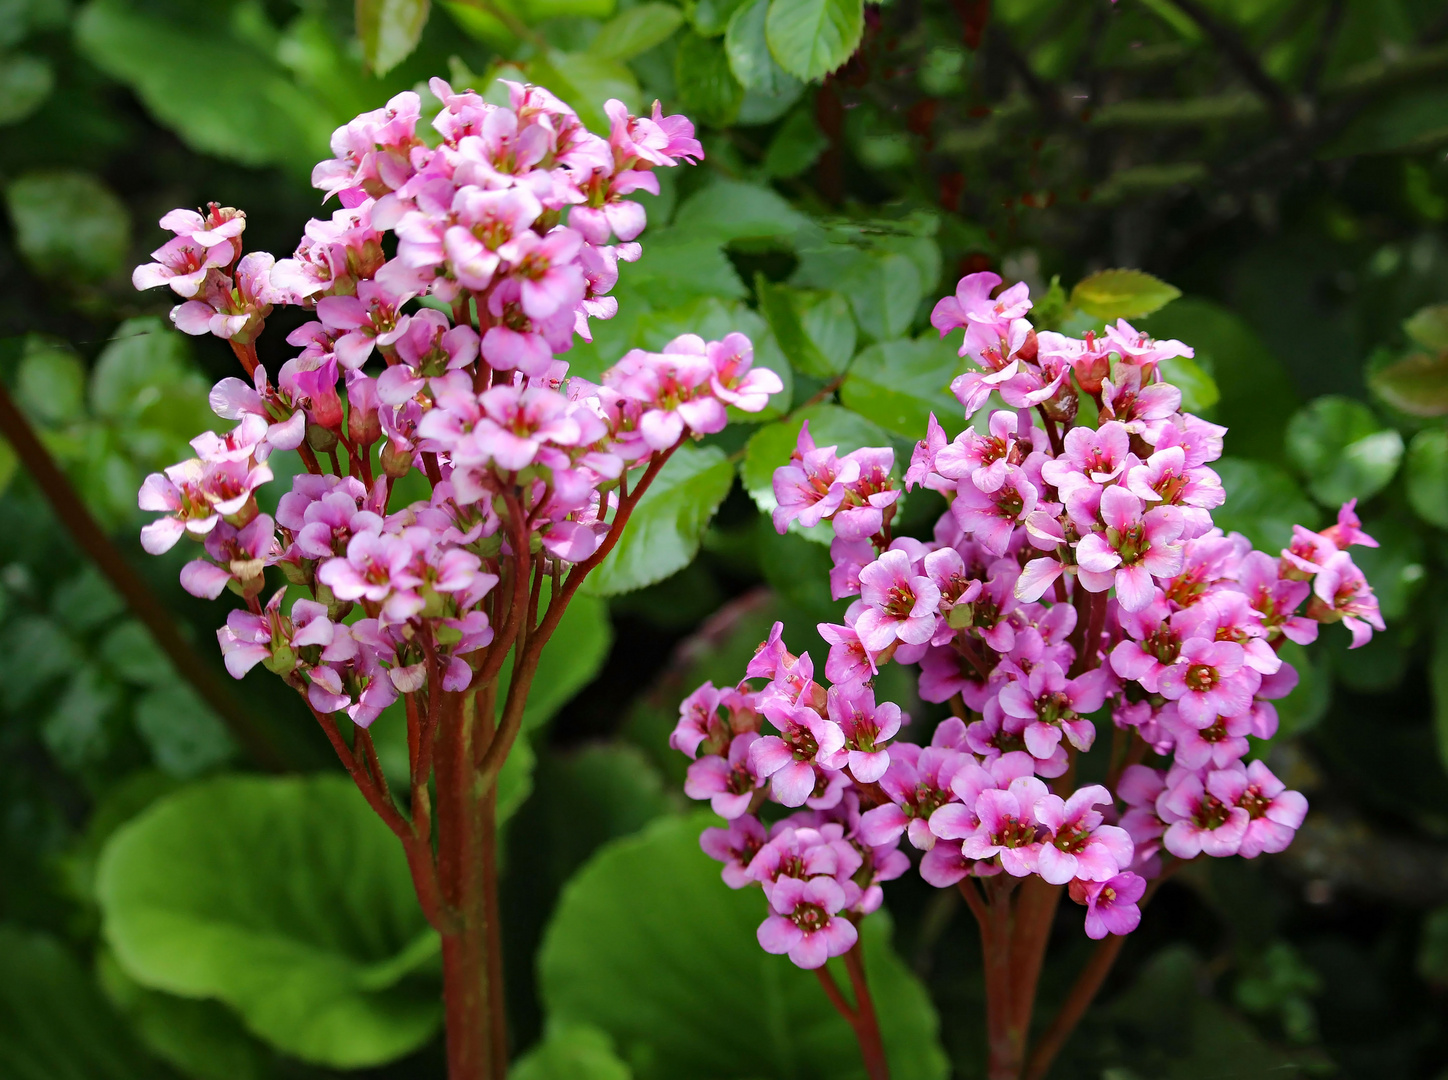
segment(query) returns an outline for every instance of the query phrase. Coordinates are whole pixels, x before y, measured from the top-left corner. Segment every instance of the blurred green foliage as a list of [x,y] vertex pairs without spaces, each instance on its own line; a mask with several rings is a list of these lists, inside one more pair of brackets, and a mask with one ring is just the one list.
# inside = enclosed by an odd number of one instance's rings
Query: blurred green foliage
[[[798,628],[794,647],[823,648],[809,626],[838,618],[819,535],[769,528],[770,478],[807,418],[820,444],[895,446],[899,463],[933,410],[953,435],[961,426],[946,387],[964,365],[928,328],[928,310],[961,273],[987,268],[1031,284],[1040,323],[1079,333],[1119,316],[1197,350],[1171,372],[1195,410],[1228,427],[1221,522],[1271,549],[1352,498],[1382,546],[1362,557],[1391,629],[1355,653],[1337,629],[1291,656],[1303,681],[1280,705],[1283,736],[1260,751],[1315,807],[1294,848],[1275,859],[1194,867],[1163,890],[1053,1077],[1439,1076],[1448,1046],[1440,1015],[1448,979],[1448,575],[1448,23],[1439,0],[689,0],[215,0],[0,0],[0,376],[102,524],[184,626],[205,664],[220,612],[179,592],[176,558],[141,560],[134,493],[143,475],[187,455],[186,440],[213,424],[206,390],[235,367],[224,345],[169,330],[162,296],[131,291],[127,270],[162,238],[152,223],[169,208],[213,200],[249,210],[248,245],[285,255],[319,204],[306,179],[336,125],[435,74],[486,92],[496,75],[544,82],[602,131],[604,98],[688,110],[701,125],[707,163],[660,178],[640,263],[622,268],[619,315],[568,356],[590,378],[632,346],[656,347],[678,333],[745,331],[788,388],[770,410],[678,457],[566,626],[502,784],[509,1005],[522,1079],[796,1075],[789,1046],[835,1076],[854,1067],[814,987],[743,940],[749,918],[699,858],[678,792],[685,762],[664,745],[680,699],[702,679],[731,683],[776,617]],[[216,777],[252,766],[61,527],[6,443],[0,445],[0,1073],[22,1077],[320,1078],[367,1064],[367,1077],[440,1077],[433,956],[388,839],[339,778]],[[973,926],[912,875],[887,890],[891,920],[867,929],[873,973],[891,984],[886,1036],[916,1040],[900,1076],[980,1076],[982,999]],[[258,672],[232,688],[296,773],[336,768],[324,739],[285,689]],[[761,979],[789,999],[807,1033],[760,1048],[709,1035],[749,1026]],[[1043,1023],[1088,950],[1076,915],[1063,911],[1038,1013]],[[914,716],[911,738],[925,739],[939,715],[902,682],[880,688]],[[943,504],[921,491],[905,500],[903,529],[925,536]],[[407,760],[395,714],[374,725],[384,768]],[[630,864],[657,877],[641,930]],[[281,315],[260,348],[272,370],[288,357]],[[712,942],[705,957],[676,948],[686,938]]]

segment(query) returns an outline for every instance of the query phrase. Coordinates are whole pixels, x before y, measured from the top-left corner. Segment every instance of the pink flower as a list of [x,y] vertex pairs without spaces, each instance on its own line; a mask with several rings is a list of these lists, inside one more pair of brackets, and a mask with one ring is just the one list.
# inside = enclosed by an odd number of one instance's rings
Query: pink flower
[[862,610],[852,626],[866,649],[879,652],[897,640],[910,644],[925,644],[934,635],[940,596],[938,587],[926,576],[916,573],[909,557],[902,551],[893,549],[883,553],[878,560],[860,570]]
[[317,305],[318,318],[326,329],[337,335],[333,346],[339,365],[348,369],[360,368],[371,354],[375,344],[391,345],[401,337],[406,327],[399,313],[400,305],[410,297],[406,294],[396,294],[374,281],[359,282],[356,296],[335,295],[322,298]]
[[1238,853],[1251,817],[1246,809],[1223,801],[1214,789],[1230,793],[1221,780],[1213,782],[1218,773],[1208,773],[1206,784],[1197,773],[1188,772],[1159,796],[1156,805],[1158,814],[1168,825],[1162,845],[1177,858],[1190,859],[1202,853],[1217,858]]
[[766,368],[753,368],[753,345],[746,336],[738,332],[728,334],[722,341],[708,343],[706,354],[714,369],[710,379],[711,390],[719,400],[747,412],[758,412],[765,408],[771,395],[783,392],[783,382],[777,374]]
[[1308,807],[1306,798],[1298,792],[1288,790],[1261,760],[1253,760],[1244,768],[1226,769],[1210,774],[1209,785],[1211,792],[1224,802],[1246,810],[1249,821],[1238,852],[1243,858],[1253,858],[1262,853],[1275,853],[1286,849],[1305,818]]
[[1175,542],[1180,537],[1182,526],[1180,515],[1174,508],[1163,507],[1143,512],[1141,499],[1119,486],[1112,486],[1102,492],[1100,513],[1107,531],[1088,533],[1076,545],[1080,580],[1089,591],[1100,592],[1114,584],[1121,607],[1128,612],[1141,610],[1149,604],[1154,594],[1153,577],[1169,578],[1182,568],[1182,548]]
[[999,856],[1002,868],[1010,875],[1020,877],[1036,872],[1041,845],[1038,835],[1038,823],[1032,809],[1047,793],[1045,785],[1034,777],[1022,777],[1012,781],[1006,790],[990,789],[980,794],[975,807],[980,826],[963,841],[962,851],[967,858],[984,860]]
[[821,876],[805,880],[785,878],[776,883],[770,902],[773,914],[760,925],[757,935],[761,947],[772,954],[786,954],[799,967],[809,969],[821,967],[828,958],[846,953],[859,940],[855,925],[837,914],[845,905],[845,892],[833,878]]
[[1105,672],[1099,668],[1070,680],[1066,679],[1059,665],[1052,661],[1046,661],[1034,666],[1024,681],[1015,681],[1002,688],[999,695],[1000,708],[1008,716],[1026,721],[1023,736],[1027,749],[1033,757],[1043,760],[1051,758],[1063,736],[1080,751],[1089,750],[1095,738],[1094,725],[1080,714],[1094,712],[1102,706],[1108,685]]
[[1183,643],[1176,663],[1160,674],[1159,692],[1169,700],[1175,701],[1182,720],[1191,726],[1201,728],[1208,726],[1219,716],[1237,716],[1247,711],[1261,680],[1260,674],[1245,665],[1245,651],[1234,642],[1192,638]]
[[828,716],[841,728],[848,751],[848,765],[853,778],[861,783],[874,783],[885,773],[890,761],[889,751],[884,746],[898,731],[903,720],[899,705],[887,701],[876,706],[874,690],[860,682],[836,683],[828,692]]
[[160,220],[161,227],[176,233],[175,237],[150,254],[155,262],[139,266],[133,271],[132,284],[139,291],[166,284],[178,295],[188,299],[196,295],[210,267],[227,267],[235,260],[240,250],[232,238],[239,236],[245,225],[245,216],[238,213],[214,229],[208,229],[202,217],[193,211],[173,210]]
[[765,735],[749,746],[749,766],[758,777],[770,779],[773,795],[785,806],[800,807],[814,794],[817,782],[814,762],[837,768],[836,760],[843,757],[844,736],[837,724],[822,717],[811,708],[774,698],[762,705],[763,714],[781,731],[782,736]]
[[1014,529],[1034,511],[1039,497],[1038,489],[1020,468],[1008,466],[997,488],[989,492],[981,491],[966,479],[960,482],[951,509],[962,530],[971,535],[988,551],[996,555],[1004,555],[1009,546]]
[[756,882],[746,870],[767,840],[766,830],[756,818],[746,814],[732,820],[727,828],[708,828],[700,836],[700,846],[707,855],[725,864],[722,873],[723,881],[734,890]]
[[859,837],[866,845],[879,846],[897,842],[902,833],[907,833],[912,845],[922,850],[930,850],[937,838],[929,826],[933,814],[947,803],[954,800],[951,783],[955,775],[967,762],[966,755],[955,749],[933,746],[921,748],[905,742],[893,746],[889,768],[878,783],[892,802],[873,808],[860,816]]
[[1103,823],[1102,813],[1092,808],[1099,804],[1112,805],[1111,793],[1102,785],[1090,785],[1077,790],[1066,801],[1053,794],[1046,794],[1033,808],[1035,819],[1051,833],[1043,841],[1037,860],[1038,872],[1048,883],[1060,885],[1077,878],[1105,883],[1133,864],[1133,846],[1130,836],[1121,828]]
[[763,786],[764,778],[756,775],[750,766],[750,746],[761,737],[755,732],[746,732],[734,737],[729,745],[727,758],[710,754],[695,761],[689,766],[684,792],[688,797],[699,800],[710,798],[712,808],[720,817],[731,820],[745,813],[756,789]]
[[1139,925],[1141,916],[1138,904],[1145,892],[1146,880],[1136,874],[1127,872],[1116,875],[1104,882],[1091,882],[1084,885],[1087,907],[1085,930],[1088,937],[1098,941],[1108,934],[1121,935],[1129,934]]
[[796,448],[788,464],[775,470],[772,484],[777,504],[771,515],[777,532],[784,533],[791,521],[798,520],[802,527],[812,527],[835,513],[845,498],[846,486],[855,482],[859,475],[859,463],[849,459],[841,460],[836,457],[836,446],[817,448],[805,420],[801,427]]
[[1353,562],[1348,552],[1338,551],[1327,559],[1313,581],[1314,598],[1306,613],[1320,622],[1342,621],[1352,634],[1351,649],[1360,647],[1370,640],[1374,629],[1381,631],[1385,629],[1376,597],[1362,572]]

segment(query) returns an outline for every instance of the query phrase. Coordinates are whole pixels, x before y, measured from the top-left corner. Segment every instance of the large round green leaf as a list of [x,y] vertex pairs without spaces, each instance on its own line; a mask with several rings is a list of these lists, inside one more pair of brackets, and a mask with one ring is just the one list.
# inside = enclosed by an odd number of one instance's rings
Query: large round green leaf
[[1421,518],[1441,528],[1448,528],[1448,431],[1438,428],[1421,431],[1416,434],[1409,445],[1405,473],[1408,501]]
[[626,592],[660,581],[688,565],[697,552],[706,527],[733,484],[733,468],[723,451],[713,446],[698,447],[688,444],[679,448],[654,479],[632,513],[620,541],[588,578],[585,588],[596,595],[608,596]]
[[1212,465],[1221,477],[1226,493],[1226,502],[1213,513],[1214,521],[1226,532],[1242,532],[1260,550],[1275,551],[1290,543],[1294,523],[1313,528],[1320,522],[1320,511],[1302,492],[1295,481],[1283,471],[1265,463],[1227,457]]
[[1071,304],[1091,315],[1109,322],[1122,318],[1138,318],[1155,312],[1181,295],[1177,288],[1142,271],[1127,269],[1109,269],[1096,272],[1078,282],[1071,292]]
[[1306,475],[1308,491],[1320,502],[1331,507],[1355,497],[1365,499],[1377,493],[1393,478],[1403,453],[1402,437],[1394,430],[1385,428],[1366,405],[1345,397],[1326,396],[1315,400],[1296,414],[1288,424],[1286,445],[1289,458]]
[[68,277],[97,282],[120,270],[130,239],[130,219],[126,206],[110,188],[90,173],[66,170],[27,173],[14,179],[5,189],[6,201],[15,230],[16,246],[38,273],[48,277]]
[[771,0],[766,21],[766,31],[769,48],[780,65],[789,73],[803,80],[817,80],[844,64],[854,52],[863,34],[863,0]]
[[7,926],[0,927],[0,1076],[8,1080],[157,1080],[172,1075],[144,1052],[100,995],[94,983],[67,952],[51,938]]
[[940,422],[953,431],[963,426],[961,405],[949,391],[951,380],[965,368],[954,349],[932,332],[923,337],[879,343],[863,350],[853,363],[840,391],[841,399],[845,405],[892,432],[912,440],[924,439],[930,413],[934,413]]
[[436,982],[427,970],[437,954],[437,938],[418,907],[400,846],[345,777],[321,775],[302,778],[229,777],[191,786],[161,800],[113,835],[100,858],[96,882],[106,937],[125,973],[143,986],[186,997],[218,999],[233,1008],[252,1032],[296,1058],[339,1067],[361,1067],[399,1058],[431,1038],[441,1021]]
[[[706,814],[660,820],[643,833],[605,847],[566,887],[540,954],[541,994],[554,1022],[592,1024],[610,1034],[638,1080],[689,1077],[813,1080],[852,1080],[865,1075],[853,1033],[828,1002],[814,975],[759,949],[754,932],[767,913],[764,898],[757,890],[730,891],[719,879],[718,866],[698,849],[699,831],[717,820]],[[893,1075],[912,1080],[944,1079],[949,1067],[937,1039],[937,1018],[926,992],[891,950],[888,919],[877,914],[864,922],[865,962]]]

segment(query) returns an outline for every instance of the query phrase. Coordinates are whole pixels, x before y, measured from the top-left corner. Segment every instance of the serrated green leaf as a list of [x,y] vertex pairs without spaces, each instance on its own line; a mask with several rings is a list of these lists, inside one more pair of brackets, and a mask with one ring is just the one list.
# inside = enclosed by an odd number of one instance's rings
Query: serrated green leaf
[[808,219],[768,186],[718,178],[688,198],[678,208],[674,221],[674,229],[696,236],[706,236],[723,241],[750,239],[793,239],[808,223]]
[[105,184],[92,174],[68,169],[25,173],[7,184],[4,194],[20,252],[41,276],[97,282],[119,271],[130,243],[130,218],[126,206]]
[[[711,446],[699,447],[686,444],[675,451],[636,506],[616,547],[585,581],[585,589],[597,596],[617,595],[660,581],[686,566],[697,553],[704,531],[732,485],[734,469],[721,449]],[[636,484],[641,474],[635,473],[631,482]]]
[[1448,350],[1434,354],[1415,352],[1369,375],[1369,387],[1390,405],[1412,416],[1430,418],[1448,415]]
[[840,289],[848,296],[858,323],[865,332],[878,341],[896,338],[908,331],[924,292],[924,280],[917,261],[904,254],[893,252],[884,252],[853,263],[840,282]]
[[1422,308],[1403,323],[1403,328],[1410,338],[1427,349],[1437,352],[1448,351],[1448,304],[1438,304]]
[[1441,428],[1419,431],[1409,444],[1404,469],[1406,493],[1410,505],[1422,519],[1440,528],[1448,529],[1448,432]]
[[0,57],[0,126],[16,123],[33,114],[50,95],[54,85],[54,75],[50,64],[45,58],[19,53]]
[[1385,428],[1366,405],[1348,398],[1328,396],[1319,398],[1300,410],[1288,424],[1286,446],[1289,459],[1306,476],[1308,491],[1323,505],[1335,506],[1352,498],[1366,499],[1377,493],[1393,478],[1403,453],[1402,437],[1394,430]]
[[[606,846],[565,888],[539,957],[543,999],[556,1023],[592,1023],[615,1038],[640,1080],[662,1080],[688,1076],[793,1077],[797,1080],[863,1080],[864,1068],[848,1027],[829,1004],[814,975],[759,950],[754,930],[769,912],[757,890],[730,890],[720,881],[718,867],[697,847],[700,828],[719,823],[707,814],[661,820],[640,835]],[[893,1074],[913,1080],[942,1080],[949,1073],[928,994],[890,948],[888,919],[879,912],[863,922],[864,962]],[[759,1031],[780,1031],[779,1038],[759,1038]]]
[[717,297],[728,300],[742,300],[748,293],[722,248],[721,240],[702,229],[671,227],[651,234],[640,261],[628,268],[628,288],[635,296],[644,296],[661,308],[676,306],[699,297]]
[[415,50],[428,20],[431,0],[357,0],[356,7],[357,30],[367,62],[379,76],[387,73]]
[[1179,289],[1142,271],[1125,269],[1110,269],[1097,272],[1078,282],[1071,292],[1071,304],[1091,315],[1110,323],[1120,318],[1131,319],[1149,315],[1181,296]]
[[744,88],[734,76],[722,42],[688,31],[679,40],[674,60],[674,76],[680,103],[683,111],[710,127],[723,127],[735,122],[744,97]]
[[50,937],[11,926],[0,926],[0,1075],[10,1080],[157,1080],[170,1074],[143,1050],[68,951]]
[[855,360],[840,390],[841,403],[889,431],[908,439],[923,439],[931,412],[943,422],[959,426],[960,405],[948,389],[950,383],[965,367],[953,348],[932,333],[921,338],[885,342],[866,347]]
[[774,179],[787,179],[800,175],[814,163],[829,144],[815,122],[812,110],[800,109],[791,114],[781,126],[769,144],[762,166],[766,175]]
[[673,35],[683,21],[683,14],[675,5],[659,2],[650,2],[625,10],[603,26],[588,47],[590,53],[608,59],[623,61],[631,59],[659,45]]
[[314,162],[326,155],[331,131],[350,117],[334,111],[323,98],[300,87],[278,63],[227,32],[224,22],[192,23],[136,9],[124,0],[93,0],[81,10],[75,24],[76,41],[82,52],[105,72],[133,89],[156,118],[195,150],[250,165],[284,164],[296,172],[308,172]]
[[790,287],[770,284],[762,275],[756,275],[756,294],[760,308],[784,354],[795,369],[805,374],[827,379],[839,374],[849,366],[855,347],[855,326],[847,301],[833,293],[807,293]]
[[770,51],[784,70],[804,81],[818,80],[843,65],[855,51],[864,32],[863,0],[771,0],[766,21],[766,33]]
[[1163,379],[1179,388],[1182,393],[1182,410],[1198,415],[1218,403],[1221,397],[1217,383],[1194,358],[1186,357],[1172,357],[1161,361],[1160,368]]
[[403,977],[429,968],[437,954],[437,938],[418,907],[400,845],[345,777],[320,775],[306,778],[227,777],[188,787],[158,802],[113,834],[100,859],[96,885],[106,939],[126,974],[147,988],[187,997],[219,999],[237,1012],[249,1030],[286,1053],[307,1061],[346,1069],[381,1064],[418,1048],[435,1034],[441,1019],[436,992]]
[[772,97],[779,97],[797,90],[800,82],[778,65],[770,52],[766,37],[766,20],[770,0],[753,0],[736,10],[730,21],[725,38],[725,47],[731,68],[737,80],[749,91]]

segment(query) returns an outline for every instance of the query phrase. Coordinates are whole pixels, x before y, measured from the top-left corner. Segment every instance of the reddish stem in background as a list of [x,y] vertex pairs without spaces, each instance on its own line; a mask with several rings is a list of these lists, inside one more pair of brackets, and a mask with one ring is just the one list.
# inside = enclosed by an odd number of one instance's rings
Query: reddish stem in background
[[180,635],[172,616],[104,532],[4,386],[0,382],[0,428],[67,532],[110,582],[186,682],[221,719],[255,762],[271,772],[287,771],[287,763],[213,671]]
[[829,1001],[850,1026],[856,1037],[869,1080],[889,1080],[890,1073],[874,1007],[864,970],[862,944],[858,941],[843,957],[857,1005],[851,1007],[827,966],[815,968],[816,975]]

